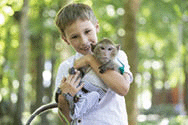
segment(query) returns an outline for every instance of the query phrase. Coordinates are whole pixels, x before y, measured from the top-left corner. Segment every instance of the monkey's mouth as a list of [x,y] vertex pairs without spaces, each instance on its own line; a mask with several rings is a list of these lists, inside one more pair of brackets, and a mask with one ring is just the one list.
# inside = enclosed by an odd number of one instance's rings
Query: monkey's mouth
[[111,60],[107,57],[100,57],[100,60],[104,63],[106,63]]

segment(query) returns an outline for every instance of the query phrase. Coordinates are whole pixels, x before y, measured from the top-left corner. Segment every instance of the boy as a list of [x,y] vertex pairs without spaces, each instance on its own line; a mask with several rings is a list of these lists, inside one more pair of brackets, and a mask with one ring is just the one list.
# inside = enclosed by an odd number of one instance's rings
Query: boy
[[105,95],[99,103],[99,108],[84,115],[80,118],[72,121],[72,124],[76,125],[78,124],[87,125],[91,124],[92,125],[98,124],[103,125],[109,125],[113,124],[118,125],[124,125],[128,124],[127,119],[126,107],[124,97],[129,91],[129,86],[132,81],[132,75],[130,71],[129,72],[129,67],[126,54],[122,51],[119,52],[117,57],[125,66],[123,75],[113,70],[109,70],[102,74],[99,71],[100,64],[91,53],[91,44],[97,44],[97,34],[99,31],[99,25],[95,16],[92,10],[89,6],[82,4],[72,4],[68,5],[58,12],[56,20],[56,24],[60,31],[62,39],[69,45],[70,45],[77,51],[76,55],[71,57],[62,63],[59,68],[56,80],[56,86],[59,86],[61,93],[58,97],[58,104],[60,117],[66,117],[70,122],[71,120],[69,113],[69,106],[65,98],[68,94],[74,97],[82,88],[84,84],[82,84],[78,87],[77,87],[81,80],[79,77],[78,79],[79,71],[76,71],[76,74],[68,75],[68,69],[73,66],[77,69],[81,67],[89,65],[92,69],[85,75],[82,81],[87,81],[94,84],[99,85],[106,84],[102,87],[107,87],[107,91]]

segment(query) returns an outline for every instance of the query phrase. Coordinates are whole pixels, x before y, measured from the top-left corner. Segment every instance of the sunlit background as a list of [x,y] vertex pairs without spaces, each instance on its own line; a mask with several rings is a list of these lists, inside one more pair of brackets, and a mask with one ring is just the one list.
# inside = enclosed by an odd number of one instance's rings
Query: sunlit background
[[[82,2],[92,7],[99,22],[100,27],[99,40],[103,37],[108,37],[116,43],[121,44],[123,50],[129,52],[129,48],[124,48],[124,42],[128,42],[133,43],[125,39],[129,32],[125,25],[129,9],[135,10],[135,30],[136,44],[139,48],[133,53],[137,53],[137,64],[134,76],[134,82],[135,86],[131,88],[136,94],[136,111],[135,115],[129,117],[135,117],[138,125],[188,125],[188,118],[186,114],[188,113],[188,54],[188,1],[184,0],[103,0],[74,0],[76,2]],[[75,53],[74,50],[61,40],[60,35],[55,25],[54,20],[56,14],[61,7],[67,3],[73,2],[73,0],[39,0],[41,1],[28,0],[28,6],[24,6],[24,0],[2,0],[0,3],[0,124],[4,125],[8,124],[21,125],[14,122],[20,119],[24,123],[35,109],[44,104],[54,101],[53,97],[54,93],[54,80],[60,63]],[[61,123],[57,115],[57,110],[52,110],[34,119],[33,124],[57,125]],[[127,53],[130,60],[134,60],[132,56]],[[133,3],[130,8],[126,8],[129,3]],[[24,12],[27,12],[25,16],[22,16]],[[23,34],[27,37],[22,38]],[[26,10],[23,11],[23,5]],[[127,107],[131,106],[128,103]],[[126,100],[135,102],[131,100]]]

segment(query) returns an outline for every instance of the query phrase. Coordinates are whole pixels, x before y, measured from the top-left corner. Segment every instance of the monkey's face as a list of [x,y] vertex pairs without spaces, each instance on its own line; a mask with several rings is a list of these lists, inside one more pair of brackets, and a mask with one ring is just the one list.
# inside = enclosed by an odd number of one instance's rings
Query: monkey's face
[[114,59],[117,53],[117,50],[115,46],[110,44],[100,44],[96,46],[94,50],[95,55],[98,60],[103,64],[108,63],[106,62],[110,62],[109,61]]
[[91,21],[87,20],[83,20],[79,19],[65,29],[65,37],[63,37],[63,38],[67,44],[71,44],[74,49],[78,52],[84,55],[91,53],[91,44],[96,44],[97,42],[97,33],[99,30],[99,25],[97,24],[94,25]]

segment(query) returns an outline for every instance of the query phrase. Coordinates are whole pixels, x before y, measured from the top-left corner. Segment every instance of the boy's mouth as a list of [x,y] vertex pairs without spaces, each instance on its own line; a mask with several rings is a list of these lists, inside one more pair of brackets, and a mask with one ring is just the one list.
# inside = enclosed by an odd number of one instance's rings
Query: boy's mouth
[[89,46],[81,48],[80,49],[80,50],[89,51],[91,47]]

